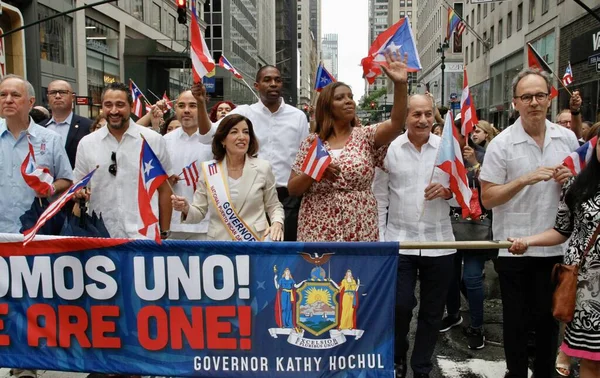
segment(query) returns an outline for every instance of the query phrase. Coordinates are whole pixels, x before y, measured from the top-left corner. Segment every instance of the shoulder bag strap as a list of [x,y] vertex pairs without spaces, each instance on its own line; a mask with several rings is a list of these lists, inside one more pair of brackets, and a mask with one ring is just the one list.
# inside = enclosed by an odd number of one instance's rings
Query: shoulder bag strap
[[596,240],[600,232],[600,223],[599,223],[595,230],[595,231],[590,240],[588,241],[585,252],[582,256],[578,265],[580,266],[582,265],[584,260],[593,246],[594,246]]

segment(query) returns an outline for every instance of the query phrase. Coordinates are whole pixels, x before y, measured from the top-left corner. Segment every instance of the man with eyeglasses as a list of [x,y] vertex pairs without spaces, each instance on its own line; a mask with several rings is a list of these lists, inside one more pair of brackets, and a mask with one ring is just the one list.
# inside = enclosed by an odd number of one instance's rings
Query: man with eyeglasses
[[[561,162],[573,151],[579,147],[575,134],[570,130],[552,123],[545,118],[551,103],[550,95],[551,82],[547,73],[526,67],[515,78],[512,85],[514,105],[521,115],[514,123],[492,140],[488,147],[480,175],[483,205],[493,211],[493,231],[495,239],[505,240],[509,237],[521,237],[536,234],[554,226],[562,184],[572,175]],[[499,277],[503,307],[503,326],[504,345],[507,367],[506,378],[524,378],[528,376],[527,327],[530,314],[535,318],[532,322],[535,326],[535,352],[534,375],[538,377],[554,377],[554,364],[557,348],[558,325],[552,315],[551,308],[553,287],[550,278],[554,264],[562,262],[563,246],[553,247],[532,247],[522,256],[514,256],[502,249],[494,264]]]
[[[144,238],[138,231],[142,227],[138,206],[138,187],[140,154],[142,143],[142,136],[149,144],[167,173],[172,174],[170,161],[167,151],[165,141],[161,135],[152,130],[137,124],[130,118],[133,101],[128,86],[122,83],[110,83],[101,94],[102,112],[106,117],[107,126],[84,137],[79,144],[74,173],[75,179],[79,180],[98,165],[98,169],[91,180],[90,190],[79,192],[76,197],[90,199],[89,209],[103,216],[104,223],[112,238]],[[152,207],[154,214],[158,215],[162,238],[169,237],[172,207],[170,197],[171,193],[168,183],[164,182],[158,189],[158,194],[152,198]]]
[[39,124],[56,132],[62,136],[64,143],[72,168],[74,168],[75,164],[77,149],[80,140],[90,132],[91,120],[87,118],[79,116],[73,112],[73,104],[75,95],[70,84],[63,80],[54,80],[48,86],[47,95],[49,106],[52,112],[52,117],[41,122]]

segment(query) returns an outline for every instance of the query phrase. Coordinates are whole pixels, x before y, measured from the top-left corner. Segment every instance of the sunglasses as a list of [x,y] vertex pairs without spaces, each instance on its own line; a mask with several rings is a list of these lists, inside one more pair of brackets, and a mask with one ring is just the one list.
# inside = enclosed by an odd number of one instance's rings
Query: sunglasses
[[114,162],[108,168],[109,173],[113,175],[114,176],[116,176],[117,172],[117,171],[116,152],[112,152],[111,155],[111,160]]

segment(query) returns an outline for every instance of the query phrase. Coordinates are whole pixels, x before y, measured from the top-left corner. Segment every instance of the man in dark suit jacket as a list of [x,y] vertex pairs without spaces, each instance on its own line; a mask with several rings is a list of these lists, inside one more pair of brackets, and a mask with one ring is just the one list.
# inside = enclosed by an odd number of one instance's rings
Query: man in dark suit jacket
[[79,116],[73,113],[73,104],[75,95],[70,84],[63,80],[55,80],[48,85],[47,94],[50,109],[52,110],[52,118],[42,121],[40,125],[57,132],[62,136],[65,143],[65,148],[72,168],[74,168],[78,143],[85,135],[89,134],[92,121],[87,118]]

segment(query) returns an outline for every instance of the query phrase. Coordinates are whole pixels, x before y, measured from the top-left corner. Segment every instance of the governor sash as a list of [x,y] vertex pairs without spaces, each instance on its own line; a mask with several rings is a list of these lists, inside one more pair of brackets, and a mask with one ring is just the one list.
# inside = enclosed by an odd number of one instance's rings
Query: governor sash
[[202,163],[202,168],[205,178],[208,196],[212,199],[219,217],[232,237],[232,240],[239,241],[260,241],[259,237],[255,235],[251,228],[241,219],[234,208],[229,196],[228,181],[221,166],[222,162],[211,160]]

